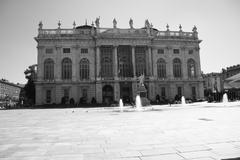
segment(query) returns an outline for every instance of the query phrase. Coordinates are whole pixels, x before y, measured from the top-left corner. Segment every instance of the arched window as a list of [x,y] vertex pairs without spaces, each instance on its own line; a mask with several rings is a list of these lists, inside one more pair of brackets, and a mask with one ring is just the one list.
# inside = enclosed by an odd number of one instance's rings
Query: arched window
[[64,58],[62,61],[62,79],[65,80],[71,80],[72,78],[72,62],[70,58]]
[[84,58],[80,60],[79,67],[80,73],[79,71],[80,77],[81,80],[85,79],[89,79],[89,63],[88,59]]
[[166,76],[166,63],[164,59],[160,58],[159,60],[158,58],[157,65],[157,72],[158,78],[165,78]]
[[193,59],[189,59],[187,63],[188,73],[188,77],[191,78],[196,77],[196,68],[195,61]]
[[173,60],[173,74],[175,78],[179,78],[182,77],[182,70],[181,63],[180,59],[176,58]]
[[47,80],[53,80],[54,78],[54,61],[53,60],[49,58],[50,59],[46,59],[44,62],[44,79]]

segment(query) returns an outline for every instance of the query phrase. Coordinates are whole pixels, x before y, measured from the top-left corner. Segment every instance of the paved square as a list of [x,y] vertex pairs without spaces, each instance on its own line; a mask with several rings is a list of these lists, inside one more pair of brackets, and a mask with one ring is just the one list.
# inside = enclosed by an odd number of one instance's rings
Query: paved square
[[169,160],[183,160],[187,159],[204,160],[210,160],[226,158],[240,157],[240,106],[236,106],[229,107],[219,106],[217,107],[197,106],[185,107],[177,106],[171,107],[167,106],[155,107],[159,108],[153,111],[135,112],[118,112],[112,108],[106,109],[101,108],[83,109],[79,108],[69,109],[46,109],[0,110],[0,160],[64,160],[68,159],[75,160]]

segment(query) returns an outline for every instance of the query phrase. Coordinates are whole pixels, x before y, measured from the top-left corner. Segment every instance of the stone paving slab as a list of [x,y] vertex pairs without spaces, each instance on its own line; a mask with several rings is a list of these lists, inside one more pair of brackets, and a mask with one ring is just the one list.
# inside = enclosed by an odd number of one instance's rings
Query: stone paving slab
[[240,106],[209,106],[188,106],[182,107],[177,105],[170,108],[166,106],[156,106],[154,110],[150,110],[142,112],[117,112],[115,108],[103,109],[105,108],[83,109],[79,108],[65,109],[1,110],[0,115],[0,160],[60,160],[64,159],[93,160],[158,160],[164,159],[166,160],[177,159],[186,160],[190,159],[201,160],[219,160],[225,158],[229,158],[240,157]]

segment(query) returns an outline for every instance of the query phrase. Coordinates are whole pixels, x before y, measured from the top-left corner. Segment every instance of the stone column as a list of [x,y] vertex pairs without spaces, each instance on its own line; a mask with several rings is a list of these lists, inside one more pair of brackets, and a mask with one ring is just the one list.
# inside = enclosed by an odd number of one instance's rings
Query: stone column
[[120,87],[119,82],[115,82],[114,85],[114,101],[118,101],[117,102],[120,100]]
[[132,59],[133,73],[133,77],[136,78],[136,69],[135,56],[135,46],[132,46]]
[[152,75],[152,50],[151,46],[148,46],[148,58],[147,56],[148,60],[147,58],[148,62],[149,72],[149,77],[153,76]]
[[138,82],[134,81],[132,83],[132,90],[133,100],[135,101],[137,93],[137,83]]
[[100,76],[101,68],[101,61],[100,52],[100,48],[101,47],[97,46],[96,51],[96,75],[97,79],[100,79],[101,75]]
[[114,52],[113,51],[114,56],[114,79],[117,80],[118,78],[118,61],[117,48],[119,46],[114,46],[114,50],[113,48]]
[[102,103],[102,83],[101,82],[97,82],[96,85],[96,99],[97,103]]

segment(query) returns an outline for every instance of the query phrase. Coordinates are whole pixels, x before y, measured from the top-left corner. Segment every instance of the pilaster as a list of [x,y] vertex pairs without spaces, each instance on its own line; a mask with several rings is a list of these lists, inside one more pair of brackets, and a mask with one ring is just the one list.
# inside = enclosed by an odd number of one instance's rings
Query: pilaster
[[168,56],[166,67],[166,73],[167,71],[166,75],[167,73],[167,78],[173,79],[173,60],[171,51],[171,47],[166,47],[166,52],[168,53],[166,53]]
[[98,83],[97,81],[96,86],[96,99],[97,103],[102,103],[102,83]]
[[181,57],[182,61],[181,59],[182,63],[181,61],[182,67],[182,78],[184,79],[188,79],[188,71],[187,64],[187,60],[188,54],[187,56],[187,51],[186,46],[185,48],[184,46],[180,48],[180,52],[182,59]]
[[43,75],[44,77],[43,73],[44,75],[44,63],[43,58],[44,50],[44,46],[37,46],[38,52],[38,66],[37,75],[38,81],[42,81],[43,79]]
[[132,93],[133,99],[135,102],[135,100],[137,93],[137,83],[138,82],[134,81],[132,83]]
[[62,47],[57,45],[56,47],[55,45],[56,51],[56,55],[57,53],[56,57],[56,61],[54,65],[54,76],[56,80],[56,81],[60,81],[61,79],[61,63],[62,65],[61,58],[61,51]]
[[204,97],[204,89],[203,82],[199,82],[198,89],[198,94],[200,95],[196,95],[199,97],[197,98],[203,99]]
[[100,75],[101,69],[101,61],[100,57],[101,59],[100,54],[100,48],[98,45],[96,48],[96,72],[97,70],[96,75],[97,79],[98,79],[102,76]]
[[152,50],[151,46],[148,46],[148,57],[147,55],[148,67],[149,69],[148,72],[150,78],[153,74],[152,73]]
[[114,50],[113,48],[114,52],[114,79],[117,80],[118,78],[118,62],[117,49],[118,46],[114,46]]
[[42,99],[42,87],[41,86],[37,84],[36,87],[36,92],[35,90],[36,94],[35,101],[36,105],[40,105],[44,103]]
[[114,101],[118,102],[120,99],[120,87],[119,82],[115,82],[117,83],[114,83]]
[[135,46],[132,46],[132,59],[133,73],[133,77],[136,77],[136,68],[135,55]]

